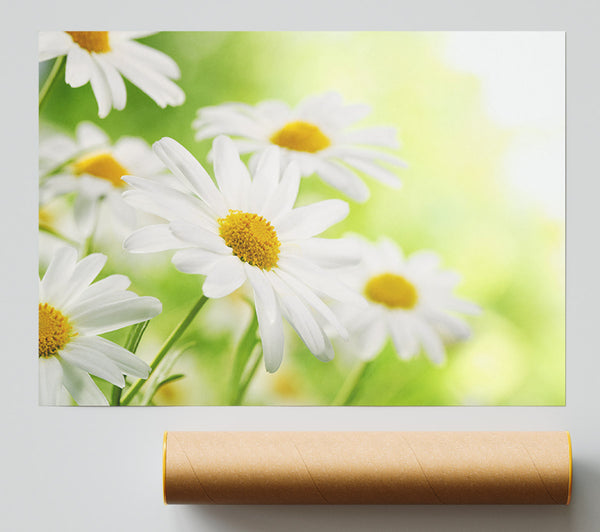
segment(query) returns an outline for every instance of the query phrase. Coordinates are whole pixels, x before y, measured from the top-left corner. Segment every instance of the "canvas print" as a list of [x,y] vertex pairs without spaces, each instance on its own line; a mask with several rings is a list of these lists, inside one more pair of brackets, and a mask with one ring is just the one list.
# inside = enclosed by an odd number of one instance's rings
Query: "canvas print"
[[561,405],[565,403],[565,180],[564,33],[556,32],[222,32],[42,31],[39,36],[39,403],[45,405]]

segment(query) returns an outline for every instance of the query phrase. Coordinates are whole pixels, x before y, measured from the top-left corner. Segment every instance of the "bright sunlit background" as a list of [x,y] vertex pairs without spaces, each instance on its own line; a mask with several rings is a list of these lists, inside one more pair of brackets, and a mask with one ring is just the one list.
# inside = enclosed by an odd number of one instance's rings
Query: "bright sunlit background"
[[[383,234],[393,239],[408,253],[431,248],[443,257],[443,267],[460,272],[463,278],[457,294],[480,304],[484,313],[468,320],[474,330],[471,340],[449,346],[446,365],[438,368],[422,355],[408,362],[400,361],[390,345],[381,353],[355,397],[354,405],[561,405],[565,399],[565,179],[564,34],[555,32],[441,33],[384,32],[372,33],[202,33],[162,33],[140,41],[171,55],[184,73],[179,83],[187,95],[184,106],[162,110],[138,89],[127,82],[128,106],[100,121],[90,86],[73,89],[61,82],[54,87],[41,116],[41,125],[72,134],[80,121],[89,120],[104,128],[114,141],[124,135],[141,137],[151,143],[166,135],[180,141],[213,173],[205,158],[211,141],[195,142],[191,124],[199,107],[233,101],[254,104],[266,99],[281,99],[293,105],[309,94],[338,90],[348,103],[368,103],[374,110],[362,125],[396,125],[402,144],[398,154],[409,166],[398,172],[404,186],[396,192],[367,178],[372,197],[366,204],[351,203],[351,215],[325,235],[335,237],[350,231],[375,239]],[[179,345],[185,349],[171,370],[186,377],[160,389],[155,404],[220,404],[234,349],[251,311],[238,294],[225,299],[210,301]],[[152,321],[137,353],[149,362],[166,336],[187,312],[199,295],[203,279],[178,272],[170,263],[171,252],[140,256],[126,254],[108,227],[101,231],[94,249],[110,256],[102,275],[118,272],[130,276],[137,294],[157,296],[163,303],[163,313]],[[320,363],[290,332],[281,370],[270,376],[261,369],[248,394],[246,404],[329,404],[354,363],[342,350],[332,363]],[[342,196],[313,176],[302,182],[299,203]],[[71,213],[68,198],[47,208],[54,224],[68,233]],[[43,272],[56,239],[41,234],[40,260]],[[107,336],[121,341],[127,330]],[[41,64],[42,81],[48,64]]]

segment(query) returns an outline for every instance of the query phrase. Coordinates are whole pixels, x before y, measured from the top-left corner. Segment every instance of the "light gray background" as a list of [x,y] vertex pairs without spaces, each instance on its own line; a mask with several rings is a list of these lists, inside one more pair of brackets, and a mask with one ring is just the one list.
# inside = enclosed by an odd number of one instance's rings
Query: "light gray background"
[[[598,71],[598,12],[593,1],[517,0],[324,1],[314,0],[260,2],[256,0],[207,2],[99,0],[91,3],[68,1],[4,3],[0,37],[2,79],[1,98],[0,232],[2,247],[0,266],[0,329],[2,344],[0,371],[0,410],[2,414],[0,493],[0,530],[12,531],[237,531],[401,530],[436,531],[600,531],[600,439],[597,409],[600,362],[597,342],[600,257],[597,251],[599,219],[598,141],[600,117]],[[568,188],[567,407],[534,408],[504,407],[273,408],[198,407],[126,409],[42,408],[37,406],[37,361],[35,357],[37,283],[36,251],[37,137],[37,31],[41,29],[271,29],[507,30],[567,30]],[[163,430],[565,430],[572,432],[574,452],[573,500],[570,507],[424,507],[243,507],[163,507],[161,488],[161,450]]]

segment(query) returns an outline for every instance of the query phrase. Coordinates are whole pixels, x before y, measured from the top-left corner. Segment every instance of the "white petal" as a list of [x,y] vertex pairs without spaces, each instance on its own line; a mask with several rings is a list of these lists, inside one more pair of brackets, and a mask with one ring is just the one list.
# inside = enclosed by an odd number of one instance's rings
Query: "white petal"
[[73,210],[73,214],[79,234],[83,237],[89,236],[93,231],[97,217],[98,205],[99,201],[98,197],[90,195],[84,192],[80,192],[75,199]]
[[333,199],[326,200],[302,207],[296,208],[273,221],[279,237],[282,241],[308,238],[320,234],[331,226],[346,218],[349,212],[349,207],[347,203],[340,200]]
[[400,270],[404,261],[402,251],[396,243],[390,239],[383,237],[381,237],[375,245],[377,254],[377,258],[380,264],[379,267],[389,271],[396,271]]
[[454,340],[465,340],[469,338],[471,334],[471,330],[468,324],[463,320],[457,317],[441,312],[431,311],[426,313],[430,324],[443,335],[449,339]]
[[241,262],[237,257],[229,256],[221,259],[208,271],[206,279],[203,285],[203,291],[204,295],[210,298],[220,298],[230,294],[242,285],[246,279],[246,276]]
[[481,307],[474,303],[469,301],[464,300],[454,297],[450,297],[446,300],[444,300],[444,305],[446,309],[470,315],[479,315],[482,311]]
[[59,361],[54,357],[45,358],[39,356],[39,405],[54,405],[58,404],[59,394],[61,390],[63,373]]
[[229,208],[246,210],[251,181],[248,170],[241,160],[233,142],[230,138],[223,136],[218,136],[213,143],[215,178]]
[[180,271],[184,273],[206,275],[211,269],[222,257],[222,255],[196,248],[192,248],[190,249],[184,249],[176,252],[173,257],[172,260],[173,265]]
[[38,49],[39,57],[39,61],[45,61],[60,56],[65,55],[69,49],[73,44],[71,37],[66,33],[62,31],[41,31],[39,34]]
[[98,114],[100,118],[105,118],[109,113],[112,107],[112,100],[111,91],[105,75],[101,68],[98,64],[93,64],[91,70],[90,81],[92,89],[98,104]]
[[[123,275],[114,274],[90,285],[81,293],[77,300],[76,304],[83,304],[96,298],[113,292],[124,291],[129,287],[131,283],[128,277]],[[72,308],[71,304],[67,306],[65,310]]]
[[412,331],[409,325],[409,318],[400,314],[390,314],[387,319],[388,327],[394,346],[396,352],[401,359],[406,360],[410,359],[418,354],[420,345],[418,339]]
[[92,75],[92,71],[94,67],[92,61],[90,54],[79,46],[72,46],[67,55],[66,66],[65,81],[72,87],[80,87],[89,82]]
[[160,301],[152,297],[144,296],[91,309],[72,316],[72,321],[77,323],[78,330],[83,334],[100,334],[121,328],[150,319],[160,313],[162,309]]
[[80,296],[83,291],[87,288],[98,275],[106,263],[107,257],[99,253],[95,253],[85,257],[77,263],[72,274],[67,282],[65,287],[60,296],[60,300],[55,303],[61,307],[68,305],[72,301]]
[[299,168],[296,163],[291,162],[285,169],[280,183],[269,200],[265,205],[263,211],[257,213],[263,215],[269,220],[273,220],[282,215],[289,212],[293,207],[296,201],[301,177]]
[[127,78],[144,92],[162,108],[166,107],[167,105],[176,106],[183,104],[185,100],[185,95],[182,89],[165,76],[138,63],[124,54],[114,53],[108,58],[115,67]]
[[65,387],[78,405],[101,406],[108,406],[108,401],[94,382],[88,373],[83,370],[72,365],[61,359],[60,361],[63,372],[63,382]]
[[[297,254],[318,265],[324,268],[338,268],[350,266],[358,264],[361,258],[360,253],[360,247],[354,239],[346,238],[334,239],[318,238],[314,237],[307,240],[302,240],[286,243],[286,249],[294,250],[297,248]],[[289,251],[293,254],[295,251]]]
[[61,350],[60,355],[62,360],[91,374],[101,378],[119,387],[123,387],[125,383],[122,373],[118,367],[100,351],[93,346],[88,345],[86,337],[73,339]]
[[294,293],[274,274],[270,274],[269,278],[275,290],[283,312],[285,317],[314,356],[318,356],[325,351],[325,345],[323,333],[319,325],[310,311]]
[[123,52],[146,66],[146,68],[151,69],[161,74],[170,78],[176,79],[180,77],[180,70],[175,61],[167,55],[157,50],[145,45],[132,41],[121,41],[118,45],[118,51]]
[[79,123],[76,128],[76,134],[77,144],[79,145],[79,149],[87,151],[89,150],[103,148],[108,148],[110,144],[110,139],[104,131],[92,122],[85,121]]
[[369,361],[377,356],[382,350],[385,345],[387,338],[387,329],[383,320],[372,320],[367,326],[355,331],[350,340],[354,343],[353,349],[361,360]]
[[370,194],[369,189],[359,177],[352,171],[348,168],[337,163],[321,159],[315,158],[314,165],[315,171],[321,179],[333,187],[339,190],[356,201],[360,202],[364,202],[369,198]]
[[352,144],[361,144],[385,147],[393,149],[397,149],[399,146],[397,139],[397,132],[395,127],[375,126],[360,129],[348,132],[343,135],[342,142]]
[[147,379],[151,369],[144,361],[126,349],[101,337],[94,336],[85,338],[87,346],[101,352],[113,362],[119,369],[122,373],[143,379]]
[[126,104],[126,88],[123,79],[115,67],[107,61],[100,54],[95,57],[96,62],[101,68],[109,87],[114,108],[118,110],[124,109]]
[[347,164],[362,172],[388,186],[396,189],[400,188],[401,182],[398,176],[389,170],[371,161],[366,161],[361,159],[348,157],[344,160]]
[[262,308],[262,313],[265,319],[270,323],[280,316],[278,307],[272,287],[264,271],[257,267],[244,263],[244,268],[254,292],[255,299],[260,300]]
[[169,223],[169,228],[176,237],[189,244],[192,244],[205,250],[224,255],[231,255],[231,250],[220,236],[213,231],[209,231],[197,225],[182,221],[176,221]]
[[165,137],[153,144],[153,148],[156,154],[162,161],[180,180],[194,191],[214,212],[220,216],[226,215],[227,209],[223,197],[208,174],[196,159],[182,146],[174,140],[167,137]]
[[289,273],[313,289],[318,293],[344,303],[350,303],[359,306],[366,306],[366,302],[362,296],[342,283],[334,272],[321,268],[316,265],[298,257],[291,257],[287,256],[279,258],[278,268]]
[[168,220],[184,220],[201,225],[206,228],[211,229],[216,227],[216,221],[208,215],[206,204],[199,198],[191,194],[177,190],[171,186],[148,179],[131,176],[126,176],[122,179],[132,186],[132,190],[125,191],[122,196],[125,202],[137,209],[154,214]]
[[255,302],[263,353],[266,372],[273,373],[279,368],[283,358],[284,342],[283,324],[278,304],[276,306],[277,317],[273,321],[269,321],[265,315],[266,309],[263,302],[260,298],[256,298],[255,292]]
[[60,299],[62,292],[66,287],[66,284],[74,269],[77,261],[77,251],[73,248],[69,246],[65,246],[58,249],[55,253],[40,284],[40,301],[51,303]]
[[271,147],[263,151],[258,161],[256,170],[253,175],[253,179],[250,191],[250,197],[249,206],[251,211],[257,213],[261,212],[264,206],[269,200],[271,196],[276,190],[278,185],[280,170],[280,150],[276,147]]
[[415,323],[415,332],[418,336],[425,351],[430,359],[436,364],[442,364],[445,359],[445,351],[443,343],[437,333],[426,323],[420,321]]
[[158,224],[144,227],[136,231],[126,238],[123,244],[124,249],[132,253],[142,253],[157,252],[181,248],[187,245],[174,236],[167,224]]
[[76,316],[101,307],[114,304],[121,303],[137,298],[138,296],[133,292],[125,290],[113,290],[111,291],[106,291],[103,293],[97,293],[94,297],[90,297],[73,301],[71,304],[64,307],[65,313],[71,317]]
[[348,335],[346,328],[340,322],[331,309],[305,285],[300,281],[282,270],[274,272],[282,281],[286,283],[291,290],[309,305],[328,322],[342,338],[347,339]]

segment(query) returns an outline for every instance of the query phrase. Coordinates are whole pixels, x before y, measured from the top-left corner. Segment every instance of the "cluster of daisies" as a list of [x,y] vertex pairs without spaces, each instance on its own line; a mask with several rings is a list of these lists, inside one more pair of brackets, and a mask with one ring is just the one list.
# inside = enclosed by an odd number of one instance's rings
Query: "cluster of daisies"
[[[172,263],[179,272],[204,276],[203,298],[222,298],[245,286],[253,300],[266,372],[276,372],[284,356],[284,319],[316,358],[330,362],[339,343],[365,361],[378,356],[390,338],[400,358],[411,359],[423,350],[436,364],[445,360],[444,343],[467,338],[471,329],[458,315],[478,313],[478,307],[453,295],[459,276],[441,269],[439,257],[434,252],[419,252],[405,258],[396,242],[383,238],[374,244],[355,234],[335,239],[318,236],[350,214],[348,202],[329,198],[296,208],[302,178],[315,175],[354,201],[366,202],[370,192],[357,171],[395,189],[401,185],[395,171],[404,163],[389,152],[398,146],[394,127],[355,127],[369,112],[368,106],[347,104],[334,92],[308,97],[293,109],[281,101],[266,101],[254,106],[234,102],[200,109],[193,125],[198,140],[214,138],[209,158],[213,163],[213,176],[178,142],[166,137],[149,146],[141,139],[126,137],[113,143],[99,127],[86,121],[78,125],[74,138],[59,133],[44,137],[40,144],[40,228],[44,208],[57,198],[72,197],[72,212],[79,252],[72,244],[59,247],[40,282],[39,323],[40,400],[44,404],[109,404],[91,376],[98,377],[121,389],[126,385],[124,375],[146,380],[154,368],[126,349],[99,335],[145,321],[162,312],[159,300],[128,291],[129,278],[114,274],[94,283],[108,257],[87,251],[86,243],[93,234],[99,218],[110,217],[115,235],[124,235],[123,248],[133,254],[173,251]],[[125,76],[162,107],[184,103],[184,92],[171,80],[179,78],[179,69],[171,58],[134,40],[148,33],[116,32],[43,32],[40,36],[40,60],[66,57],[65,81],[75,88],[90,82],[101,117],[126,106]],[[246,166],[239,156],[250,155]]]

